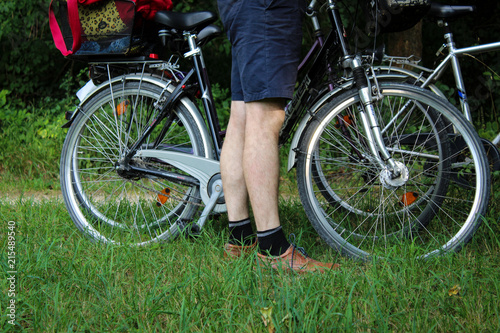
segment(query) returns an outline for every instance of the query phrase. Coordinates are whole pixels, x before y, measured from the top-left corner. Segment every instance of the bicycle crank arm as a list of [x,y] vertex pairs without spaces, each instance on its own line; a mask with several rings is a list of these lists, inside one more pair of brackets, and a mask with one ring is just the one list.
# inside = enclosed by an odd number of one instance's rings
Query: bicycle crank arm
[[[185,153],[167,151],[151,150],[139,150],[135,156],[141,158],[156,158],[183,171],[191,177],[193,177],[199,181],[200,192],[203,203],[208,207],[209,205],[214,199],[210,196],[217,196],[217,192],[212,191],[214,187],[209,185],[211,180],[217,178],[220,173],[220,164],[218,161]],[[222,193],[222,184],[220,184],[221,191]]]
[[200,217],[197,222],[193,223],[191,227],[191,234],[198,234],[203,227],[207,219],[210,214],[214,209],[218,202],[219,198],[223,198],[222,181],[218,179],[211,184],[212,190],[212,194],[208,203],[205,203],[205,207]]

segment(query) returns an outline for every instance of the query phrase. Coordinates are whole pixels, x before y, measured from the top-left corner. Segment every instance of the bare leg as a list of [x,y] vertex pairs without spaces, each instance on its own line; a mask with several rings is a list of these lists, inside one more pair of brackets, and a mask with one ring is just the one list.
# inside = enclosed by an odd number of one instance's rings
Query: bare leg
[[[279,100],[266,100],[257,102],[245,103],[238,101],[232,101],[231,114],[221,158],[221,170],[229,221],[234,221],[248,218],[250,200],[258,233],[258,241],[260,250],[267,253],[257,253],[260,264],[269,265],[274,268],[282,267],[286,269],[300,272],[315,271],[321,272],[326,270],[338,268],[337,264],[319,262],[307,257],[288,243],[280,227],[280,221],[278,212],[279,160],[278,142],[279,134],[285,115],[282,104]],[[240,246],[228,244],[226,246],[226,254],[236,257],[242,255],[246,248],[252,248],[252,246]]]
[[233,101],[231,105],[231,114],[223,146],[221,157],[221,173],[229,221],[238,221],[249,217],[248,199],[247,188],[245,182],[243,171],[243,155],[245,140],[245,123],[246,117],[244,101]]
[[282,102],[269,100],[246,103],[246,111],[247,115],[245,131],[245,144],[244,148],[243,161],[245,181],[253,210],[256,225],[258,231],[269,230],[280,226],[278,211],[279,165],[278,137],[285,115]]
[[280,226],[278,211],[279,161],[278,142],[279,132],[284,119],[284,113],[281,101],[266,100],[262,101],[247,103],[240,101],[233,101],[231,107],[231,114],[222,151],[221,162],[221,171],[229,221],[235,221],[247,218],[249,214],[248,202],[249,196],[258,230],[267,230]]

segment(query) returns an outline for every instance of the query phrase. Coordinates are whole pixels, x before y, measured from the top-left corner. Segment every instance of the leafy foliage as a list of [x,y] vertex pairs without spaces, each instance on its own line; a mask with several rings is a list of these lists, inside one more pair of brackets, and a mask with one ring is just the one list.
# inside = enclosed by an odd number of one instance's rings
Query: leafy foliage
[[59,82],[66,72],[70,72],[75,66],[59,55],[53,44],[48,23],[48,6],[50,2],[46,0],[5,0],[0,8],[0,69],[0,89],[6,89],[11,91],[11,97],[21,99],[25,101],[49,95],[58,95]]

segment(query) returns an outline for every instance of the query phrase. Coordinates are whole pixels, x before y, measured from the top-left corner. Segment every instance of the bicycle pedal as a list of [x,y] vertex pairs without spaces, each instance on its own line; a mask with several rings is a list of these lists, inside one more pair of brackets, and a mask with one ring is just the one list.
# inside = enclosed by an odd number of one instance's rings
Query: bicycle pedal
[[191,228],[189,230],[189,235],[193,237],[199,236],[201,233],[201,229],[198,225],[193,223],[191,226]]
[[179,220],[177,223],[179,230],[181,235],[187,239],[190,238],[195,238],[201,235],[201,228],[196,224],[191,221],[193,220]]

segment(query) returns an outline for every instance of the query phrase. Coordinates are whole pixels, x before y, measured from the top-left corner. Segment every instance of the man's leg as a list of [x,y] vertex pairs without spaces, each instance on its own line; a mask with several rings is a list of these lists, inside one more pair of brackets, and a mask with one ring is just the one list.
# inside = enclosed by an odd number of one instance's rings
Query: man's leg
[[239,101],[232,101],[231,114],[222,151],[221,162],[221,170],[229,221],[236,221],[248,218],[249,214],[248,205],[248,194],[252,205],[256,224],[259,231],[271,229],[280,226],[278,210],[279,164],[278,139],[280,129],[284,119],[284,113],[282,105],[278,102],[256,102],[246,103]]
[[284,99],[268,99],[260,101],[246,103],[247,117],[245,131],[245,145],[243,157],[244,174],[257,229],[257,233],[260,253],[277,256],[285,252],[290,246],[281,227],[278,208],[279,188],[279,149],[278,145],[279,133],[285,117],[284,106]]
[[284,119],[283,100],[266,100],[257,102],[245,103],[238,101],[232,101],[231,115],[223,147],[221,159],[221,170],[230,227],[230,243],[235,243],[235,238],[242,237],[241,232],[248,237],[249,229],[238,229],[240,223],[234,223],[246,220],[249,215],[248,201],[249,196],[258,232],[265,232],[266,237],[259,237],[259,243],[262,251],[270,250],[273,245],[273,254],[279,254],[287,249],[289,245],[281,229],[278,210],[279,166],[278,135]]
[[267,100],[247,103],[246,108],[247,115],[245,131],[245,141],[243,157],[243,162],[245,181],[248,191],[258,232],[259,231],[269,230],[280,226],[278,211],[279,165],[278,137],[285,115],[282,102],[278,100]]
[[229,221],[239,221],[249,217],[248,199],[248,195],[244,177],[243,158],[243,154],[245,142],[245,125],[246,121],[245,104],[243,101],[233,101],[231,104],[231,113],[221,154],[221,173]]
[[243,101],[233,101],[231,105],[231,113],[221,156],[221,174],[223,183],[229,222],[229,240],[225,247],[225,254],[232,257],[237,257],[247,250],[251,251],[255,244],[255,237],[249,216],[249,208],[248,195],[243,172],[243,155],[245,139],[245,123],[246,116],[245,109],[245,105]]
[[276,100],[265,100],[251,103],[236,102],[232,103],[231,115],[224,143],[221,159],[221,170],[231,233],[230,243],[226,244],[226,253],[232,256],[238,256],[253,246],[243,246],[231,244],[231,236],[233,241],[244,234],[250,232],[248,223],[246,231],[240,226],[231,228],[232,221],[239,219],[244,219],[248,221],[248,197],[251,203],[257,228],[257,233],[260,252],[258,256],[262,263],[270,265],[275,268],[281,267],[299,272],[316,271],[322,271],[334,268],[339,268],[337,264],[319,262],[310,258],[289,244],[281,228],[278,211],[279,167],[279,157],[278,142],[279,134],[284,118],[283,104]]

